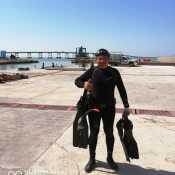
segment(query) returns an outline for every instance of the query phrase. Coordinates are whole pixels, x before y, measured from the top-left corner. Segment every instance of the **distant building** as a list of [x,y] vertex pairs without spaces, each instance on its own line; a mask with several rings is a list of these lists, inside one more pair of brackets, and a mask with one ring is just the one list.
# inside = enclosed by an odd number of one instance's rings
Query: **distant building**
[[164,56],[166,57],[161,56],[163,57],[158,57],[158,61],[162,62],[163,63],[175,63],[175,56]]
[[82,46],[77,48],[76,49],[76,57],[79,58],[87,57],[87,55],[86,48],[83,48]]
[[0,52],[0,58],[6,58],[6,51],[2,50]]

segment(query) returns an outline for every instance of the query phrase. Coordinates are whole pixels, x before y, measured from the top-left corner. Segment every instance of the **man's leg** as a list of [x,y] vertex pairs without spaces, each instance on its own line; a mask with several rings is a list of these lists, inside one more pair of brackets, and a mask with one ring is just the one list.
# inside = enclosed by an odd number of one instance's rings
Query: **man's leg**
[[114,107],[110,107],[105,109],[104,110],[102,113],[103,124],[104,130],[106,137],[107,154],[107,161],[111,167],[113,169],[117,170],[118,168],[117,164],[114,162],[113,157],[113,153],[114,141],[113,128],[115,116],[115,105]]
[[89,146],[89,150],[90,158],[86,166],[85,167],[85,171],[87,172],[91,172],[95,167],[95,162],[96,148],[98,136],[100,125],[101,116],[97,113],[96,112],[93,112],[89,113],[89,121],[90,129]]

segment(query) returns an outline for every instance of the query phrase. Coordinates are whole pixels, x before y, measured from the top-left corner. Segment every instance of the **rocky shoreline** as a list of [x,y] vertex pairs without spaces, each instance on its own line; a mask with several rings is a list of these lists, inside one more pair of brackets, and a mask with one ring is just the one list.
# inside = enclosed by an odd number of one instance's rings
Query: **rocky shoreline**
[[38,63],[38,60],[34,60],[28,59],[30,60],[22,59],[17,59],[13,60],[9,59],[3,59],[1,60],[0,61],[0,65],[11,64],[19,64],[32,63]]
[[11,74],[6,74],[2,73],[4,74],[0,74],[0,83],[5,83],[10,81],[14,81],[22,79],[27,79],[28,77],[28,75],[20,74],[18,73],[10,75]]

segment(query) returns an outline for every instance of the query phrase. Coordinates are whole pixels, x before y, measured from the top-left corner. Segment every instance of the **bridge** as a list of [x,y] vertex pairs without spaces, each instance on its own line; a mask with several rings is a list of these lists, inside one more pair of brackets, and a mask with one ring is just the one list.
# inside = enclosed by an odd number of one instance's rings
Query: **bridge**
[[[30,58],[36,57],[39,58],[45,58],[43,57],[48,58],[69,58],[67,59],[75,58],[77,54],[77,52],[69,51],[8,51],[6,52],[7,56],[13,55],[17,58],[21,57]],[[90,57],[92,57],[96,54],[94,53],[87,52],[86,55]]]
[[[6,51],[6,55],[8,56],[13,55],[17,58],[23,57],[24,58],[34,58],[32,57],[39,58],[59,58],[59,59],[63,58],[72,59],[76,57],[77,56],[77,52],[69,51]],[[115,52],[117,53],[111,53],[111,56],[115,59],[116,56],[116,59],[120,59],[118,57],[124,56],[130,58],[134,58],[138,59],[140,57],[136,56],[125,55],[119,52]],[[86,56],[90,57],[92,57],[90,58],[95,57],[95,53],[91,52],[86,52]]]

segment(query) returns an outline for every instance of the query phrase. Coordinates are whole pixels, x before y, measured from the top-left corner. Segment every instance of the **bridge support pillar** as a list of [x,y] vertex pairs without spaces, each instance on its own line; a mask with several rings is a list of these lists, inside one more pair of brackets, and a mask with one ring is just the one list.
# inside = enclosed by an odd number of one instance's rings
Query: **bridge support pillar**
[[69,58],[69,53],[65,53],[65,58]]
[[19,58],[19,53],[16,52],[15,55],[16,58]]
[[32,52],[28,52],[27,54],[27,58],[32,58],[31,53]]
[[48,58],[53,58],[52,55],[52,53],[50,51],[48,54]]
[[41,52],[37,53],[39,54],[39,58],[43,58],[43,53]]
[[59,58],[60,60],[61,56],[61,53],[57,53],[56,59],[57,58]]

